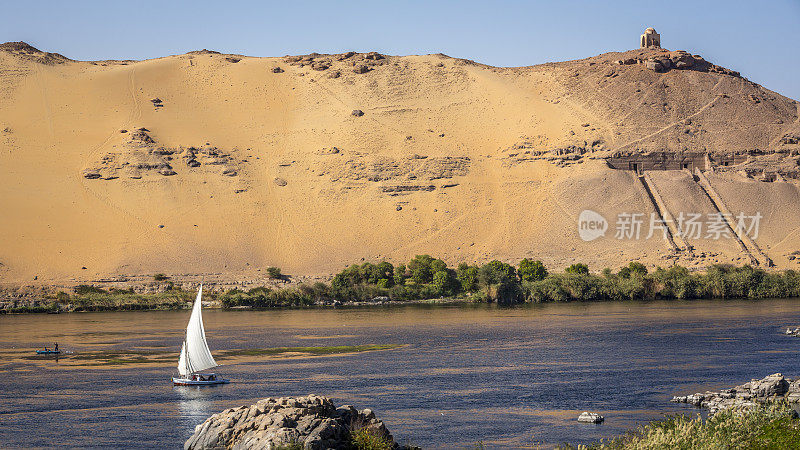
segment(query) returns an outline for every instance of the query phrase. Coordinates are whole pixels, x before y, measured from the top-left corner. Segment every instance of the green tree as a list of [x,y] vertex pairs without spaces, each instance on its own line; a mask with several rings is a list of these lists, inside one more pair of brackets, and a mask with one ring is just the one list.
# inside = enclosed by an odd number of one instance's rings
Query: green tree
[[648,274],[648,270],[642,263],[636,262],[629,262],[628,266],[624,267],[619,271],[618,275],[623,278],[627,279],[633,277],[637,277],[641,278]]
[[514,267],[509,264],[497,260],[493,260],[480,268],[479,275],[481,283],[485,285],[493,285],[514,280],[516,275]]
[[480,267],[479,274],[479,279],[487,298],[496,300],[499,303],[513,303],[519,301],[521,297],[521,292],[519,284],[516,279],[516,272],[514,267],[509,264],[494,260]]
[[449,276],[446,270],[436,271],[433,276],[432,283],[440,295],[446,295],[447,293],[449,282]]
[[541,261],[535,261],[525,258],[519,262],[518,274],[521,280],[529,282],[542,280],[549,274]]
[[461,286],[461,290],[464,292],[475,292],[478,288],[479,268],[476,266],[471,266],[465,263],[461,263],[458,267],[456,274],[457,279]]
[[377,266],[368,262],[364,262],[360,267],[360,271],[363,282],[370,284],[377,284],[378,280],[382,277],[380,272]]
[[377,265],[376,269],[380,276],[379,280],[380,279],[386,279],[386,284],[388,285],[384,286],[388,288],[394,286],[394,274],[395,270],[392,264],[386,261],[382,261]]
[[335,276],[334,277],[331,283],[332,287],[342,289],[340,288],[351,287],[363,283],[364,280],[362,274],[361,268],[357,265],[351,265]]
[[445,271],[447,270],[447,266],[445,262],[443,260],[439,259],[434,259],[431,263],[431,271],[435,274],[436,272]]
[[411,274],[412,281],[417,284],[424,284],[432,282],[433,272],[431,266],[434,260],[430,255],[417,255],[408,263],[408,268]]
[[582,263],[575,263],[568,267],[565,272],[570,274],[587,275],[589,274],[589,270],[587,265]]
[[394,276],[394,284],[400,286],[405,285],[406,275],[406,267],[403,263],[395,267]]

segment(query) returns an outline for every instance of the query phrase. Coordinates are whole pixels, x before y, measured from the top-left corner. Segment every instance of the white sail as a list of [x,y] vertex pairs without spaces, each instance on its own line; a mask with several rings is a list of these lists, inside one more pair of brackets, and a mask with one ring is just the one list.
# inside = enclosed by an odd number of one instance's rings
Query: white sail
[[186,336],[181,352],[178,368],[180,374],[185,375],[215,367],[218,365],[214,359],[207,344],[204,329],[201,309],[202,285],[201,283],[192,311],[187,329]]
[[178,364],[179,373],[182,375],[186,375],[186,350],[185,341],[183,342]]

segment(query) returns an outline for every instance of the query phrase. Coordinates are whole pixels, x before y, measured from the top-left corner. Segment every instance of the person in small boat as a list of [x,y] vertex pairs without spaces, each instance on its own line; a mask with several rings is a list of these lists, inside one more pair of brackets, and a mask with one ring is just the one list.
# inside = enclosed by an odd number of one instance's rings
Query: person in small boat
[[58,352],[59,350],[59,346],[57,342],[56,341],[54,351]]

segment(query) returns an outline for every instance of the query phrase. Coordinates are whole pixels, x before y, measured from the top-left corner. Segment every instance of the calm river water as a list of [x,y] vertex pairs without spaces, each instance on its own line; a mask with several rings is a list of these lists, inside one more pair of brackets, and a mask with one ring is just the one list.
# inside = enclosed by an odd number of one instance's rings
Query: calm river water
[[[373,408],[398,440],[430,448],[467,448],[481,440],[487,448],[515,448],[589,442],[614,435],[668,412],[698,413],[690,406],[669,403],[671,396],[728,387],[776,372],[800,376],[800,339],[783,335],[786,326],[800,326],[800,299],[791,300],[664,303],[612,303],[529,306],[505,309],[492,306],[384,307],[332,310],[204,311],[206,330],[212,350],[368,344],[400,344],[404,346],[389,350],[316,357],[267,357],[225,360],[217,372],[232,380],[232,384],[207,388],[177,388],[170,384],[189,311],[0,316],[0,447],[105,447],[180,448],[198,423],[221,409],[252,403],[260,398],[313,393],[329,396],[337,403]],[[74,357],[120,350],[146,352],[169,351],[162,363],[100,365]],[[32,357],[33,349],[56,342],[76,354],[58,360]],[[607,419],[602,425],[577,424],[577,415],[584,410],[602,413]]]

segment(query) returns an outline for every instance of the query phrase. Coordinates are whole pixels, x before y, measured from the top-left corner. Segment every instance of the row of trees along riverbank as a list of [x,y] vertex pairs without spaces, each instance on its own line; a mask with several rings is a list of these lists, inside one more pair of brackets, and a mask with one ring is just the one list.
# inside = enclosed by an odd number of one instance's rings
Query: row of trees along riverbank
[[585,264],[577,263],[558,273],[551,272],[539,261],[524,259],[516,266],[496,260],[480,266],[464,264],[452,269],[442,260],[426,255],[418,255],[406,264],[394,265],[385,261],[376,264],[368,263],[350,266],[334,276],[330,284],[318,283],[279,290],[256,288],[248,291],[230,290],[219,297],[225,307],[244,306],[265,307],[310,305],[331,302],[367,302],[376,300],[401,301],[433,299],[445,297],[506,304],[581,301],[601,301],[675,299],[779,298],[800,297],[800,273],[793,271],[770,272],[748,266],[714,265],[701,274],[676,265],[666,269],[660,267],[650,272],[642,263],[632,262],[617,271],[606,269],[594,275]]
[[[407,263],[395,266],[389,262],[354,264],[334,276],[330,283],[320,282],[285,288],[257,287],[246,291],[235,289],[222,293],[207,292],[204,299],[219,301],[223,307],[299,307],[341,303],[387,301],[398,302],[446,298],[471,302],[496,302],[501,304],[588,301],[758,298],[779,298],[800,297],[800,273],[791,270],[770,272],[748,266],[715,265],[702,272],[691,272],[680,265],[649,271],[643,264],[633,262],[616,271],[605,269],[599,273],[591,273],[585,264],[577,263],[559,272],[551,272],[539,261],[524,259],[516,266],[496,260],[482,265],[461,264],[455,268],[448,267],[444,261],[427,255],[418,255]],[[0,309],[1,313],[175,309],[190,307],[195,294],[173,286],[163,292],[146,294],[117,289],[106,290],[92,285],[76,286],[73,293],[61,292],[31,301],[6,302]],[[277,268],[271,268],[275,279],[284,277]],[[157,279],[171,285],[166,275],[156,274]]]

